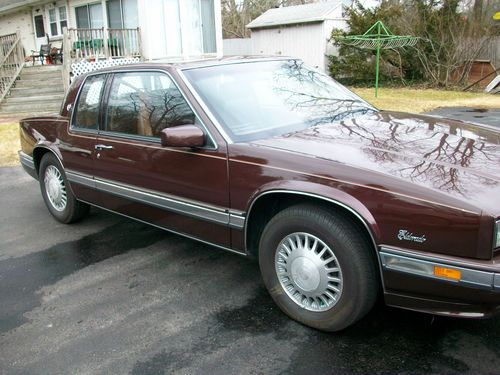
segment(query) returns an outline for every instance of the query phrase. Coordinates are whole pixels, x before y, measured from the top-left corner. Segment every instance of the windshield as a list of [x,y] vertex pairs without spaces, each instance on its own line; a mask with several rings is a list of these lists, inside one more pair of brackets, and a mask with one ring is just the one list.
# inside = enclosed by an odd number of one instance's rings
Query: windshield
[[376,111],[373,107],[328,76],[306,67],[300,60],[280,60],[230,64],[185,70],[184,73],[194,88],[234,142],[245,142],[295,132],[314,126],[338,121],[346,117]]

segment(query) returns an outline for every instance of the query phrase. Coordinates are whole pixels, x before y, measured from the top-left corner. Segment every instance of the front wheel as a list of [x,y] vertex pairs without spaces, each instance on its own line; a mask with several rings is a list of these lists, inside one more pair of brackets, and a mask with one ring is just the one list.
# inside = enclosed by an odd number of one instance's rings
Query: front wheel
[[284,312],[292,318],[311,327],[327,331],[338,331],[354,323],[366,314],[374,304],[378,290],[377,268],[372,256],[372,250],[364,235],[350,219],[341,215],[335,215],[328,210],[312,205],[303,205],[289,207],[272,218],[265,228],[261,238],[259,250],[259,263],[264,282],[273,299]]
[[39,173],[39,180],[42,196],[48,209],[54,218],[63,223],[71,223],[79,220],[85,216],[89,211],[89,205],[81,202],[76,199],[68,185],[63,169],[57,158],[52,153],[48,153],[43,156],[40,164]]

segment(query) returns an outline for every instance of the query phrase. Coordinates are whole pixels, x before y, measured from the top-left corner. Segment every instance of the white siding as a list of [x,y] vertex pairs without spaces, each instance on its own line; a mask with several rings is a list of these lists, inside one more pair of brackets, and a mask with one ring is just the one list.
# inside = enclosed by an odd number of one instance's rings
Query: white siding
[[323,24],[324,30],[324,34],[327,40],[328,39],[329,39],[334,28],[335,29],[347,30],[348,26],[347,27],[347,22],[343,19],[333,19],[331,20],[325,20]]
[[268,29],[260,29],[252,31],[252,49],[254,54],[265,55],[278,55],[296,57],[301,59],[309,65],[324,70],[325,66],[324,54],[325,48],[325,38],[323,34],[323,23],[310,23],[308,24],[284,26]]
[[332,41],[330,40],[333,29],[347,30],[348,26],[347,27],[347,22],[343,19],[337,19],[333,20],[325,20],[323,24],[323,31],[325,36],[324,40],[325,44],[324,43],[325,58],[324,56],[326,69],[328,65],[328,59],[326,56],[330,55],[334,55],[338,56],[339,48],[333,45]]
[[252,42],[250,38],[235,38],[231,39],[223,39],[223,52],[224,56],[238,56],[251,55],[253,54],[252,49]]
[[4,15],[0,15],[0,35],[4,35],[14,33],[19,30],[21,36],[21,40],[25,50],[26,55],[31,55],[31,50],[35,50],[34,34],[34,30],[32,22],[32,14],[30,9]]

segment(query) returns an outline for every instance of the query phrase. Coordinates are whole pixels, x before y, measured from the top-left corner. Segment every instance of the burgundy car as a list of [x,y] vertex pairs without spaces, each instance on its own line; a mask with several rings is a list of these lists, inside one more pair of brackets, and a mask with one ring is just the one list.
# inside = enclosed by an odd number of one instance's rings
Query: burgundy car
[[380,111],[327,76],[304,66],[301,61],[288,58],[238,58],[176,64],[139,64],[94,72],[75,79],[57,116],[22,119],[20,160],[26,171],[40,182],[42,196],[52,216],[66,224],[83,218],[93,205],[224,249],[258,259],[264,283],[275,302],[287,315],[309,326],[328,331],[342,330],[364,316],[382,293],[387,305],[437,314],[465,317],[487,317],[500,310],[500,133],[493,128],[420,115]]

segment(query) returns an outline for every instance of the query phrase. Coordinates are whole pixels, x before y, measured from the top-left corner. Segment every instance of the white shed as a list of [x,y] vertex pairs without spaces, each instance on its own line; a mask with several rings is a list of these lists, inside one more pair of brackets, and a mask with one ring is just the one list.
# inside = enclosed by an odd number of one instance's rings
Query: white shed
[[341,0],[332,1],[270,9],[247,25],[251,32],[252,50],[253,54],[291,56],[300,58],[308,64],[326,72],[327,66],[326,54],[335,54],[336,50],[329,41],[333,28],[345,29],[347,25],[344,15],[344,7],[347,3]]

